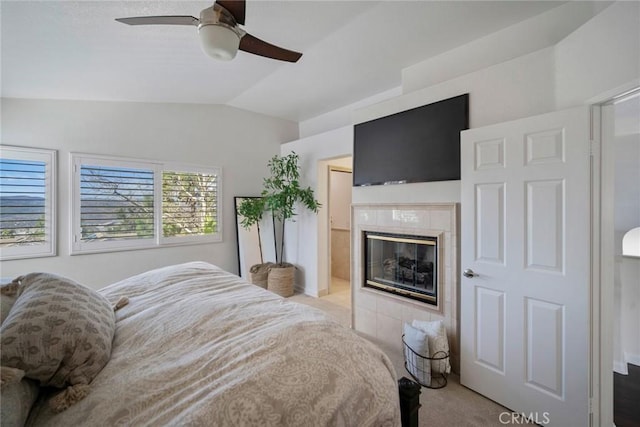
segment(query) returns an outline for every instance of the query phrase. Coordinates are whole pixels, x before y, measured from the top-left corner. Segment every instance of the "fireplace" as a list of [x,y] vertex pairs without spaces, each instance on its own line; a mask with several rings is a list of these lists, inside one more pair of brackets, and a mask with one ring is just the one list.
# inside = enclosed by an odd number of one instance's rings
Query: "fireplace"
[[363,286],[402,296],[433,305],[438,305],[438,258],[438,239],[434,237],[368,231],[364,231],[364,263],[365,269],[363,277],[364,281]]
[[[427,321],[442,320],[446,327],[449,340],[452,370],[459,373],[458,324],[458,268],[459,234],[458,207],[457,203],[369,204],[354,203],[352,207],[352,268],[351,272],[352,288],[353,328],[358,332],[373,338],[401,354],[403,324],[415,320]],[[429,240],[437,245],[428,245],[433,251],[433,278],[435,287],[430,290],[436,295],[427,295],[421,282],[409,289],[408,283],[403,284],[393,293],[367,283],[366,275],[376,276],[376,271],[369,271],[365,245],[374,241],[365,237],[367,233],[381,235],[385,237],[394,236],[404,239]],[[372,258],[371,264],[382,265],[388,256]],[[410,291],[421,298],[410,298],[397,291]],[[385,278],[379,270],[377,276]]]

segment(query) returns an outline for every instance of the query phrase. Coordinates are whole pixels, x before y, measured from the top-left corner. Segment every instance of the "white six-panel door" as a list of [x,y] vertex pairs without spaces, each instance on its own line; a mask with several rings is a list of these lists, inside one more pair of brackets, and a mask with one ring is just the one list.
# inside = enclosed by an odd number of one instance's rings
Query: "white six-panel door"
[[589,111],[587,106],[464,131],[462,135],[461,265],[463,270],[470,269],[461,279],[461,378],[462,384],[541,424],[560,426],[587,426],[589,422],[589,380],[590,210],[590,162]]

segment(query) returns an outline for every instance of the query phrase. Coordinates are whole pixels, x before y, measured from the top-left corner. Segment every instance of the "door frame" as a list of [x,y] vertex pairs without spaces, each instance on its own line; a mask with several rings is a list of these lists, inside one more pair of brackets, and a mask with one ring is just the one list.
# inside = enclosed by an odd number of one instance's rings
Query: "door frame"
[[604,127],[613,124],[606,107],[640,90],[640,81],[635,80],[587,102],[591,105],[591,185],[592,207],[592,246],[591,327],[592,331],[590,386],[592,426],[614,426],[613,395],[613,345],[614,305],[613,266],[610,261],[614,255],[614,225],[613,190],[615,185],[614,148]]
[[[591,217],[592,226],[591,237],[591,288],[590,309],[591,335],[589,392],[590,426],[613,426],[613,372],[610,368],[611,373],[610,378],[607,374],[606,361],[609,360],[612,367],[613,351],[612,339],[609,347],[603,347],[611,335],[603,332],[612,328],[612,310],[613,292],[608,292],[602,285],[603,281],[602,272],[602,227],[602,166],[601,139],[602,131],[601,108],[599,104],[592,104],[590,125],[591,155]],[[605,421],[610,417],[610,422]]]

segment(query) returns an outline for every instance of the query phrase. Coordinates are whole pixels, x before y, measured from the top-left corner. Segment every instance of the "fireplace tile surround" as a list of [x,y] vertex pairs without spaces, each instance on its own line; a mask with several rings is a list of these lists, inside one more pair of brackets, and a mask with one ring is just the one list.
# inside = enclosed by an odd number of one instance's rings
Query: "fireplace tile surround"
[[[456,203],[428,203],[424,204],[352,204],[351,262],[352,304],[352,323],[355,330],[378,340],[400,352],[402,351],[402,325],[415,319],[424,321],[443,320],[449,340],[452,367],[455,372],[459,372],[458,347],[458,313],[457,300],[458,284],[459,230],[458,207]],[[422,302],[416,301],[363,286],[364,268],[363,235],[366,231],[438,237],[439,276],[441,297],[438,307]]]

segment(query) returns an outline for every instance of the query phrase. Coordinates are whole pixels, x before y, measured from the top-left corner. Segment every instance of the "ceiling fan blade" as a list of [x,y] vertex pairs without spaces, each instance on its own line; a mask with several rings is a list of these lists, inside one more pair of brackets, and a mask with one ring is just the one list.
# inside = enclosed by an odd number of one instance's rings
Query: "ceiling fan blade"
[[142,17],[138,17],[116,18],[115,20],[122,23],[130,25],[193,25],[197,26],[200,20],[192,16],[144,16]]
[[297,62],[303,54],[297,52],[278,47],[257,38],[249,34],[245,34],[240,41],[239,49],[247,52],[269,58],[291,62]]
[[217,0],[216,3],[228,10],[234,17],[237,23],[244,25],[245,21],[245,15],[246,5],[245,0]]

